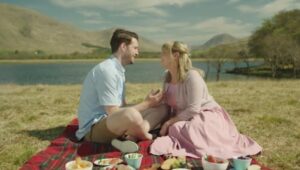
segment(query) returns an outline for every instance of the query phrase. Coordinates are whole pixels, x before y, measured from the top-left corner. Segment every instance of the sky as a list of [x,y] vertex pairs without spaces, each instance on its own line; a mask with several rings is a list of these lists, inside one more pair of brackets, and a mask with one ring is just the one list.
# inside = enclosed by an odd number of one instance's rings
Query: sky
[[97,31],[112,28],[125,28],[136,32],[140,35],[158,43],[177,40],[185,42],[190,45],[200,45],[204,43],[213,36],[218,34],[227,33],[235,37],[240,38],[246,37],[259,28],[264,20],[270,18],[277,13],[283,10],[300,9],[300,0],[0,0],[0,2],[12,4],[32,9],[61,22],[67,23],[84,30],[88,30]]

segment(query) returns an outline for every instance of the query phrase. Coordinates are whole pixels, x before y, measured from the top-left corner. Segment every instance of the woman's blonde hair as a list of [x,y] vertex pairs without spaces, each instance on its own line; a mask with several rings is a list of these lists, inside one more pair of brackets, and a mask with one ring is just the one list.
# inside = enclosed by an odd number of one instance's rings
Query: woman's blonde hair
[[[178,69],[177,75],[177,79],[179,82],[183,82],[185,80],[187,73],[190,69],[193,69],[192,62],[190,58],[190,55],[189,50],[187,45],[181,42],[177,41],[173,42],[168,42],[162,45],[162,50],[165,51],[169,52],[171,54],[178,52],[179,53],[179,57],[177,69]],[[171,80],[171,75],[169,71],[168,71],[165,78],[165,82],[169,83]],[[203,76],[203,72],[202,70],[195,69],[196,70],[201,74],[199,75]]]

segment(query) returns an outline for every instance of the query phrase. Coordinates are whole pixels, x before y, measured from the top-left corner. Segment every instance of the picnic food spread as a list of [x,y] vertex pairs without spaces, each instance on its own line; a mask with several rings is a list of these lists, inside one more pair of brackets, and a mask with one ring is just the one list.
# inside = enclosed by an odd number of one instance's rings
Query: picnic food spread
[[[150,166],[152,167],[144,168],[142,169],[144,170],[180,170],[187,170],[192,168],[192,165],[188,163],[187,162],[185,157],[178,157],[170,156],[166,158],[167,159],[161,163],[163,164],[155,163]],[[101,159],[98,159],[94,161],[95,166],[100,166],[100,169],[105,170],[132,170],[136,169],[129,165],[122,163],[124,162],[122,159],[118,158],[105,158]],[[203,156],[202,161],[202,166],[204,170],[208,169],[212,169],[223,170],[227,169],[229,165],[229,161],[227,159],[223,159],[215,157],[211,155],[206,155],[208,156]],[[93,168],[93,166],[91,162],[84,160],[83,161],[80,157],[76,157],[75,161],[71,161],[66,164],[66,169],[69,170],[88,170]],[[260,166],[256,165],[251,165],[248,169],[255,170],[260,170]],[[131,158],[136,158],[139,154],[135,153],[137,154],[132,153],[127,155]]]
[[93,165],[91,162],[84,160],[83,161],[80,157],[76,157],[75,161],[71,161],[66,164],[66,169],[69,170],[88,170],[92,169]]

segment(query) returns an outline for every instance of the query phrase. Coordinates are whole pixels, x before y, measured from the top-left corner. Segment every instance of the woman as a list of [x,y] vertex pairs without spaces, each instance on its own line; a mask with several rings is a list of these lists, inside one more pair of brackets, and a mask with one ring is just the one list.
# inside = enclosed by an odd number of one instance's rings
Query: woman
[[170,108],[171,116],[162,126],[160,133],[161,137],[155,139],[151,146],[150,151],[152,154],[159,155],[170,154],[174,156],[187,156],[199,158],[203,155],[211,155],[224,158],[230,158],[238,156],[253,155],[259,153],[262,149],[255,141],[246,136],[239,133],[229,115],[223,108],[216,103],[209,93],[206,85],[202,77],[197,70],[193,68],[189,55],[187,45],[180,42],[175,42],[171,43],[166,43],[162,46],[161,63],[166,70],[166,77],[164,83],[165,101]]

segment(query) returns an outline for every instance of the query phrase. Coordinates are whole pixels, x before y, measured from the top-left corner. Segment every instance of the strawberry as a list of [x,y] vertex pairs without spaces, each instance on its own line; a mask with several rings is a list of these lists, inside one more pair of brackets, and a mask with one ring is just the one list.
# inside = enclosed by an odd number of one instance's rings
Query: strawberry
[[215,159],[212,155],[208,155],[207,157],[207,161],[212,163],[216,163],[217,162],[216,157]]

